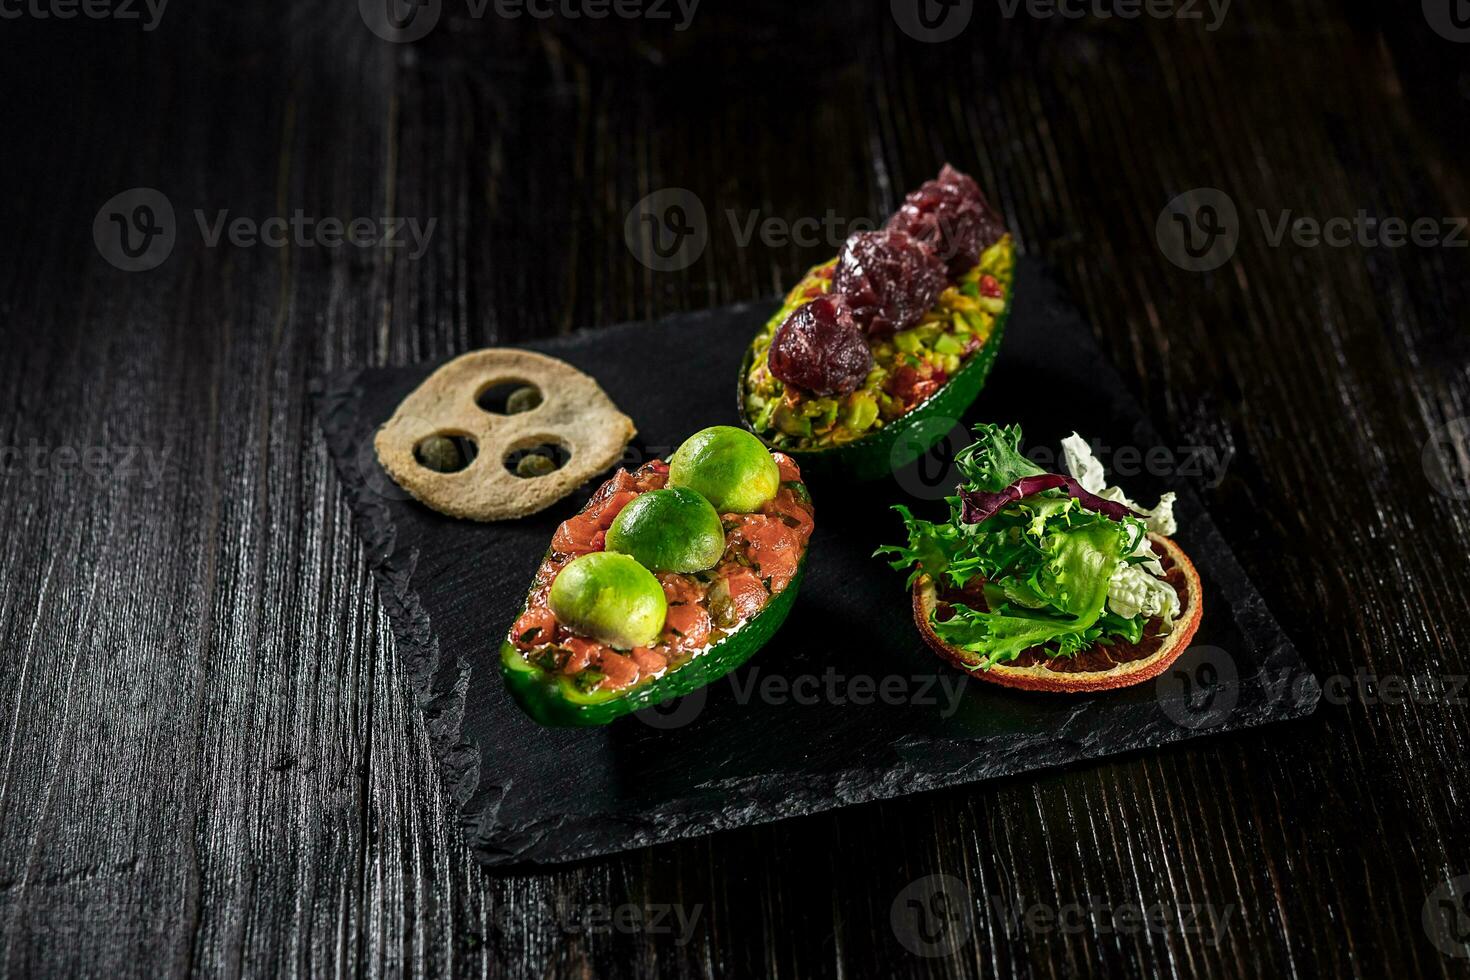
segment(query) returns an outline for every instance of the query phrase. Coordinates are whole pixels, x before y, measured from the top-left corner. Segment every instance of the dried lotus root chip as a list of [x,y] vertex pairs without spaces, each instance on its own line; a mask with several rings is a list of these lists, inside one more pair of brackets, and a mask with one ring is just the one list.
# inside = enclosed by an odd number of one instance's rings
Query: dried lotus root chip
[[[518,349],[486,349],[462,356],[438,369],[402,402],[391,419],[377,432],[374,443],[378,459],[399,486],[425,505],[450,516],[485,522],[517,518],[543,510],[618,461],[637,429],[593,379],[556,358]],[[483,393],[509,385],[535,388],[541,399],[520,398],[506,415],[480,406]],[[516,467],[517,460],[537,447],[550,447],[548,458],[559,465],[547,472],[547,465]]]

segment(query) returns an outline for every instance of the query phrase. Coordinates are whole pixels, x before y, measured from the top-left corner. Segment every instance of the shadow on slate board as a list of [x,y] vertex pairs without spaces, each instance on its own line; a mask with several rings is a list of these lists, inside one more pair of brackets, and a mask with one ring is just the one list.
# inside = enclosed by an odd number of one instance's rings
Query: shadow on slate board
[[[562,862],[867,801],[983,780],[1306,715],[1316,707],[1318,687],[1182,477],[1118,476],[1133,497],[1150,502],[1170,486],[1180,491],[1178,539],[1198,565],[1206,593],[1202,626],[1191,649],[1159,681],[1124,691],[1073,697],[1014,693],[968,677],[929,654],[913,627],[903,576],[870,555],[901,532],[890,504],[907,502],[920,514],[940,515],[955,482],[947,456],[968,441],[959,426],[937,451],[885,482],[856,486],[812,484],[818,514],[806,582],[785,628],[742,669],[678,703],[598,729],[547,729],[524,716],[501,685],[497,651],[557,525],[578,510],[600,478],[538,516],[489,526],[447,519],[408,499],[377,466],[371,446],[372,433],[437,365],[359,371],[315,384],[317,407],[406,666],[472,849],[486,866]],[[628,457],[667,456],[692,430],[737,421],[734,386],[745,344],[775,306],[773,301],[680,315],[653,324],[629,324],[531,344],[593,375],[641,429]],[[1052,451],[1073,428],[1114,448],[1162,446],[1080,318],[1035,262],[1020,265],[1016,305],[992,379],[965,421],[1020,422],[1030,451]]]

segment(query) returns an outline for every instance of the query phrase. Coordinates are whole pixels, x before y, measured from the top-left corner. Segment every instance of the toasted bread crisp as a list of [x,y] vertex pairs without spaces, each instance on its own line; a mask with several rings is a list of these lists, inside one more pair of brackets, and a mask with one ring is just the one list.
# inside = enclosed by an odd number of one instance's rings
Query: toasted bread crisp
[[963,652],[945,643],[935,632],[929,620],[943,604],[933,583],[927,576],[914,583],[912,605],[915,622],[926,643],[944,659],[981,680],[1016,689],[1068,693],[1108,690],[1143,683],[1163,673],[1189,646],[1199,626],[1203,610],[1203,592],[1198,572],[1184,551],[1171,539],[1151,532],[1149,536],[1165,566],[1169,582],[1180,597],[1181,612],[1168,634],[1155,634],[1140,645],[1098,645],[1073,657],[1051,657],[1040,651],[1028,651],[1015,662],[979,669]]
[[[486,349],[461,356],[438,370],[400,404],[391,420],[378,431],[374,444],[379,462],[403,489],[426,505],[449,516],[485,522],[519,518],[545,509],[619,460],[636,430],[632,420],[622,413],[595,380],[556,358],[518,349]],[[456,472],[440,472],[421,463],[415,448],[434,435],[474,443],[474,459]],[[541,404],[517,414],[496,414],[477,404],[485,390],[507,384],[529,385],[540,391]],[[544,445],[556,447],[565,464],[544,475],[520,476],[508,469],[507,460],[521,451]]]

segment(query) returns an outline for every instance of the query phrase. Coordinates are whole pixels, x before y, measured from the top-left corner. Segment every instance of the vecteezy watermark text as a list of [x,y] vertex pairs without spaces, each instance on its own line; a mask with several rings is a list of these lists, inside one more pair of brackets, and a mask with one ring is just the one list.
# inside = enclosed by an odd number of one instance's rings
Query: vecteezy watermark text
[[[1058,902],[1034,901],[1023,904],[992,894],[985,903],[1009,937],[1092,934],[1097,936],[1120,935],[1182,935],[1196,937],[1211,947],[1223,943],[1237,907],[1232,903],[1178,903],[1165,900],[1114,900],[1093,896]],[[907,884],[895,897],[890,908],[890,925],[898,942],[912,954],[926,958],[948,956],[963,947],[973,934],[977,915],[983,907],[959,877],[944,873],[925,876]]]
[[1231,5],[1231,0],[996,0],[1003,16],[1009,19],[1021,14],[1036,19],[1060,18],[1070,20],[1089,18],[1100,20],[1134,20],[1142,18],[1185,21],[1209,19],[1203,29],[1213,33],[1222,25]]
[[[1145,474],[1158,477],[1198,479],[1204,487],[1211,489],[1219,486],[1235,453],[1234,447],[1221,448],[1213,446],[1170,446],[1158,445],[1143,447],[1132,445],[1113,446],[1101,438],[1089,438],[1088,443],[1093,454],[1103,466],[1111,483],[1118,478],[1127,479]],[[1038,466],[1050,472],[1060,472],[1065,466],[1063,454],[1048,445],[1033,445],[1024,450],[1025,456]]]
[[[1336,673],[1319,680],[1293,667],[1267,667],[1258,673],[1259,697],[1267,705],[1281,707],[1319,701],[1338,707],[1357,705],[1372,709],[1413,705],[1424,708],[1447,707],[1462,708],[1470,704],[1470,675],[1422,673],[1414,674],[1377,673],[1360,667],[1353,673]],[[1155,691],[1161,710],[1179,726],[1195,730],[1217,728],[1229,720],[1239,703],[1242,692],[1239,664],[1231,653],[1219,647],[1198,644],[1192,646],[1155,680]]]
[[[312,248],[405,249],[409,259],[419,259],[427,250],[439,220],[397,216],[317,217],[297,208],[287,215],[254,216],[234,214],[230,209],[198,209],[191,212],[204,247],[214,248],[226,243],[238,248]],[[114,196],[101,206],[93,224],[94,242],[101,256],[118,269],[131,272],[148,271],[161,265],[171,254],[179,234],[174,208],[167,196],[152,187],[135,187]]]
[[538,20],[562,19],[570,21],[616,19],[672,22],[674,31],[684,32],[690,28],[701,0],[465,0],[472,17],[482,17],[488,4],[495,15],[507,19],[526,17]]
[[143,32],[152,32],[158,27],[169,0],[0,0],[0,20],[32,19],[37,20],[70,20],[79,17],[92,20],[113,20],[123,22],[140,22]]
[[1427,673],[1412,675],[1380,675],[1360,668],[1354,675],[1338,674],[1329,676],[1322,683],[1322,697],[1327,703],[1340,706],[1357,703],[1367,706],[1396,706],[1405,704],[1459,706],[1470,704],[1470,675],[1435,675]]
[[[1350,215],[1303,215],[1290,208],[1255,208],[1254,213],[1262,239],[1268,247],[1329,248],[1393,249],[1412,245],[1419,248],[1470,248],[1470,220],[1462,216],[1378,216],[1361,207]],[[1189,271],[1206,272],[1220,267],[1232,258],[1246,229],[1233,197],[1218,188],[1199,186],[1174,197],[1165,205],[1156,222],[1156,239],[1161,251],[1172,263]]]
[[762,675],[758,666],[752,668],[746,676],[730,674],[730,681],[737,703],[744,705],[757,701],[768,705],[793,704],[805,706],[820,704],[867,706],[877,704],[896,706],[907,705],[940,707],[941,717],[948,718],[957,710],[969,677],[956,673],[875,676],[864,674],[845,674],[830,666],[822,675],[806,674],[789,677],[778,674]]
[[1274,216],[1263,209],[1257,209],[1257,215],[1269,246],[1278,248],[1287,239],[1299,247],[1312,248],[1324,245],[1328,247],[1397,248],[1410,244],[1423,248],[1470,248],[1466,217],[1429,218],[1376,217],[1361,208],[1352,216],[1337,216],[1321,219],[1313,216],[1297,215],[1290,209],[1280,209]]
[[[898,485],[916,500],[937,500],[953,495],[963,476],[956,462],[958,453],[974,440],[969,428],[959,420],[948,416],[930,416],[893,442],[890,460]],[[1087,439],[1092,452],[1105,469],[1108,483],[1127,485],[1128,480],[1146,474],[1172,483],[1188,479],[1209,490],[1219,487],[1236,452],[1233,447],[1193,445],[1112,445],[1099,437]],[[1066,459],[1056,446],[1044,444],[1023,445],[1023,454],[1046,472],[1064,472]],[[915,456],[914,447],[930,446]]]
[[629,935],[673,936],[675,945],[683,946],[691,942],[704,908],[703,904],[687,906],[682,903],[626,903],[615,905],[594,903],[572,909],[562,909],[557,912],[558,929],[565,935],[605,935],[615,933]]
[[[625,243],[638,262],[655,271],[679,271],[694,265],[706,251],[713,229],[704,201],[688,188],[671,187],[657,190],[638,201],[625,216],[624,227]],[[770,249],[791,247],[840,249],[853,233],[876,230],[881,223],[867,216],[847,217],[830,209],[822,215],[792,218],[767,214],[758,209],[725,208],[722,213],[735,247],[744,249],[756,242]]]
[[[1205,22],[1205,31],[1215,32],[1223,23],[1233,0],[994,0],[1001,16],[1008,19],[1025,16],[1041,20],[1056,18],[1075,20],[1086,18],[1106,20],[1168,19]],[[918,41],[929,43],[941,43],[955,39],[969,27],[974,17],[976,0],[889,0],[893,18],[903,32]]]
[[1038,901],[1023,905],[1011,905],[998,896],[991,896],[991,907],[1012,939],[1025,935],[1074,935],[1089,933],[1100,936],[1148,934],[1197,936],[1208,946],[1217,946],[1223,941],[1236,908],[1235,904],[1148,902],[1123,901],[1119,902],[1093,897],[1054,904]]
[[26,446],[0,446],[0,476],[23,474],[34,478],[51,480],[64,479],[79,475],[102,485],[113,479],[141,479],[145,488],[155,488],[161,484],[163,474],[169,463],[170,450],[146,446],[124,445],[52,446],[32,439]]
[[[605,20],[609,18],[671,24],[674,31],[683,32],[691,26],[701,0],[463,0],[463,14],[474,21],[491,16],[513,21],[525,18],[542,21],[555,19],[572,22]],[[384,40],[396,43],[408,43],[422,39],[437,26],[443,12],[444,0],[359,0],[359,12],[364,22],[373,33]]]
[[[822,704],[862,707],[872,706],[937,708],[941,717],[947,719],[959,709],[970,677],[956,672],[879,675],[843,672],[832,666],[819,674],[786,674],[763,673],[758,664],[728,675],[722,681],[729,684],[734,701],[742,707],[757,703],[769,706],[793,705],[807,707]],[[674,729],[688,725],[701,715],[710,695],[710,688],[703,687],[680,699],[638,711],[636,716],[653,728]]]
[[316,218],[297,208],[289,217],[275,216],[259,219],[247,216],[231,217],[229,210],[218,210],[211,216],[201,209],[193,212],[201,235],[207,247],[217,247],[222,238],[237,247],[248,248],[260,245],[270,248],[303,247],[410,248],[408,258],[417,260],[426,251],[438,219],[433,217],[423,224],[416,218],[393,217],[344,219],[335,217]]
[[742,215],[735,209],[726,209],[725,214],[734,240],[740,248],[748,247],[757,237],[766,248],[782,248],[791,245],[804,248],[811,248],[823,245],[836,249],[841,248],[851,234],[875,230],[878,226],[877,222],[866,217],[845,218],[830,209],[821,217],[802,217],[792,220],[776,216],[763,215],[759,210],[752,210]]

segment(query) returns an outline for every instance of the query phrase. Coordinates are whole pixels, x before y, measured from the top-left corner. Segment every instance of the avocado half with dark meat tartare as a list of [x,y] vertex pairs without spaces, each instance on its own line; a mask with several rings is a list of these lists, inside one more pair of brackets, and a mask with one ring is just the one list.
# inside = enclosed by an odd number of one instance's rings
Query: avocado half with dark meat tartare
[[[814,511],[798,466],[785,454],[771,453],[746,431],[718,426],[690,437],[668,464],[656,459],[633,472],[622,470],[600,487],[580,513],[561,524],[537,573],[524,608],[501,646],[502,671],[511,694],[531,717],[545,725],[600,726],[633,711],[688,694],[743,664],[772,637],[790,612],[801,582]],[[720,501],[718,511],[705,494]],[[712,534],[722,539],[710,548]]]
[[854,234],[837,258],[808,272],[750,345],[741,367],[737,397],[743,423],[769,446],[793,457],[807,474],[862,480],[878,479],[917,458],[942,440],[979,394],[998,352],[1014,295],[1015,243],[971,179],[947,166],[938,178],[913,193],[883,231]]

